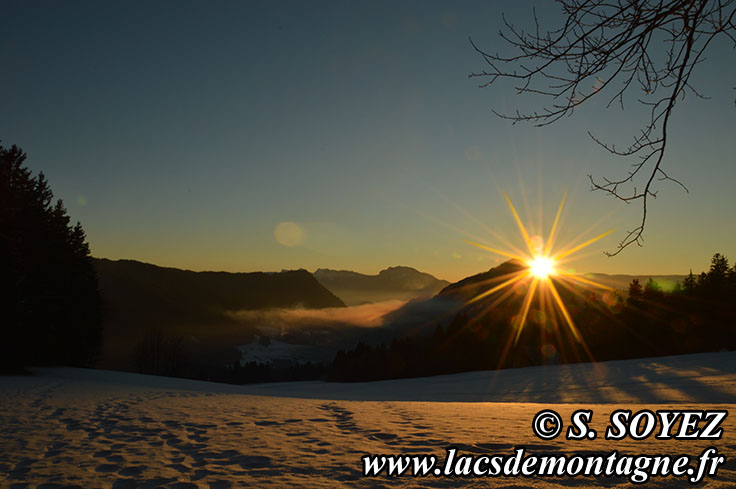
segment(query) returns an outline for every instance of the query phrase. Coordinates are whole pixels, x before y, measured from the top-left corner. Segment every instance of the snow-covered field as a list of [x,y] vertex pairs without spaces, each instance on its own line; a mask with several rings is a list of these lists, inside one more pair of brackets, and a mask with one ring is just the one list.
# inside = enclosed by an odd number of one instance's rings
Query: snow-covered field
[[[300,383],[234,386],[104,371],[73,369],[42,369],[32,377],[0,377],[0,488],[120,487],[221,488],[230,487],[453,487],[457,486],[513,488],[536,487],[629,487],[626,479],[594,478],[524,478],[361,477],[362,454],[434,454],[442,458],[448,446],[455,446],[462,454],[512,454],[515,446],[525,446],[530,453],[607,452],[614,449],[629,453],[698,455],[704,447],[713,445],[727,458],[715,478],[707,478],[697,487],[736,488],[736,415],[727,417],[721,441],[606,440],[566,441],[563,436],[549,442],[532,435],[531,420],[540,409],[553,408],[566,420],[580,407],[594,410],[592,427],[602,434],[611,412],[619,408],[656,410],[666,407],[733,410],[736,405],[736,352],[589,364],[541,367],[360,384]],[[690,487],[685,478],[657,478],[643,487]]]

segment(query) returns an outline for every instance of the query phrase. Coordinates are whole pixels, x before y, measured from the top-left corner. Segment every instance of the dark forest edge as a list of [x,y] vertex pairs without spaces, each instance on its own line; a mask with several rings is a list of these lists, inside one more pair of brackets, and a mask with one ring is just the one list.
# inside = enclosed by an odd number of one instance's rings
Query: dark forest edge
[[26,154],[16,146],[6,148],[0,145],[0,301],[2,341],[0,341],[0,372],[22,372],[25,365],[56,365],[92,366],[95,361],[102,332],[100,302],[97,279],[85,234],[80,223],[73,225],[61,200],[53,201],[53,194],[43,172],[35,176],[24,165]]

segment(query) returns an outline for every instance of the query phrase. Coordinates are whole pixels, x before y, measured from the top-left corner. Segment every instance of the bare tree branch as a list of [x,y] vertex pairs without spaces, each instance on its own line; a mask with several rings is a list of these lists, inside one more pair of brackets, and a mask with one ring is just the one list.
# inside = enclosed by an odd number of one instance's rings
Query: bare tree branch
[[542,30],[537,15],[533,12],[534,28],[530,33],[518,29],[505,18],[500,36],[517,54],[503,56],[482,50],[470,39],[472,47],[481,55],[487,66],[485,70],[468,75],[482,80],[480,87],[487,87],[502,79],[513,80],[517,93],[542,95],[552,99],[550,104],[535,112],[493,113],[514,123],[530,122],[538,126],[545,126],[573,113],[577,107],[604,92],[608,94],[607,108],[615,103],[624,108],[624,95],[638,89],[643,94],[635,99],[649,109],[649,114],[638,134],[626,149],[618,149],[589,133],[593,141],[612,154],[636,159],[631,169],[619,179],[589,177],[593,188],[627,203],[638,201],[642,207],[641,220],[608,255],[613,257],[632,244],[642,245],[649,199],[656,198],[655,181],[672,181],[687,191],[686,186],[663,169],[668,126],[676,105],[688,92],[698,98],[706,98],[690,84],[690,78],[696,66],[704,60],[703,54],[715,38],[728,37],[736,49],[736,0],[557,0],[565,16],[563,26],[553,30]]

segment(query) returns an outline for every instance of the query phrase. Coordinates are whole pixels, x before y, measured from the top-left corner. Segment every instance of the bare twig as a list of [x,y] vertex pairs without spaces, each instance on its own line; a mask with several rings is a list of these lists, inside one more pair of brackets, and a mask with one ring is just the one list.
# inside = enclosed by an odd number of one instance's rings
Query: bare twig
[[607,108],[615,103],[623,108],[625,95],[638,87],[643,94],[636,99],[649,109],[649,115],[639,133],[626,149],[620,150],[588,133],[596,143],[612,154],[636,159],[630,170],[620,179],[589,177],[593,190],[602,191],[624,202],[639,201],[643,209],[639,226],[628,232],[615,251],[606,253],[613,257],[632,244],[642,245],[649,198],[656,198],[655,181],[672,181],[687,191],[683,183],[669,175],[663,168],[669,121],[676,105],[688,92],[699,98],[705,97],[690,84],[690,78],[696,66],[704,60],[703,54],[715,37],[728,37],[736,47],[736,0],[557,0],[565,16],[564,25],[554,30],[543,30],[534,11],[534,28],[530,32],[520,31],[504,17],[505,29],[500,32],[501,37],[517,54],[503,56],[482,50],[470,39],[472,47],[481,55],[487,66],[486,70],[468,75],[483,80],[481,87],[486,87],[501,79],[514,80],[517,93],[548,96],[552,102],[538,111],[523,113],[518,110],[510,114],[495,112],[498,116],[513,122],[531,122],[538,126],[545,126],[573,113],[576,108],[601,93],[608,93]]

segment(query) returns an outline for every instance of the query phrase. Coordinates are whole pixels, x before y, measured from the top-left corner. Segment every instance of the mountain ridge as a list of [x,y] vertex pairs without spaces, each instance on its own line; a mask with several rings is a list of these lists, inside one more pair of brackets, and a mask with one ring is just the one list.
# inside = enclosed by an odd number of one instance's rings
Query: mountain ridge
[[96,257],[94,261],[103,291],[115,281],[120,282],[131,281],[142,287],[153,287],[168,286],[173,297],[204,300],[209,306],[230,309],[258,309],[272,307],[287,307],[300,306],[309,308],[344,307],[344,303],[322,285],[306,270],[293,270],[274,273],[253,272],[194,271],[156,265],[134,260],[112,260]]
[[343,300],[346,304],[351,305],[389,300],[408,300],[420,297],[430,297],[434,295],[451,282],[439,279],[428,273],[406,266],[394,266],[381,270],[378,274],[370,275],[348,270],[318,269],[313,274],[320,283]]

